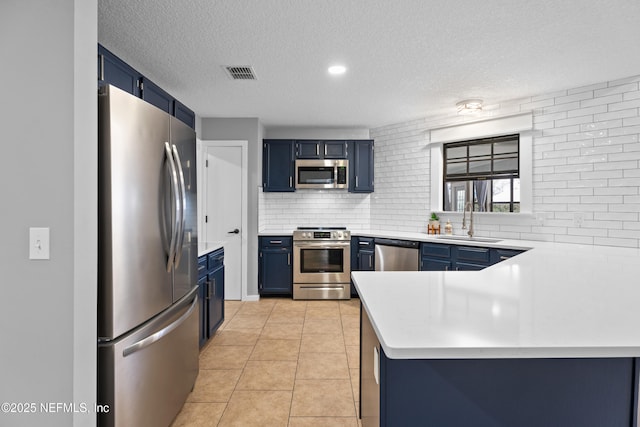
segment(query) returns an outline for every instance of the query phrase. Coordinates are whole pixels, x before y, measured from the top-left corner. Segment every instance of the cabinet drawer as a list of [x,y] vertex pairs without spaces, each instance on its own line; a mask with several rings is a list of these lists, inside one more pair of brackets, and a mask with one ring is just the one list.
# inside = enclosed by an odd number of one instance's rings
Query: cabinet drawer
[[267,248],[288,247],[292,246],[292,236],[261,236],[260,239],[260,244],[261,248]]
[[207,270],[207,257],[206,255],[198,258],[198,279],[200,279],[206,276]]
[[510,249],[496,248],[491,250],[491,265],[505,260],[522,253],[525,251],[516,249]]
[[369,250],[373,251],[374,249],[374,238],[363,237],[359,237],[357,240],[357,250]]
[[421,256],[426,257],[436,257],[450,259],[451,257],[451,251],[452,247],[450,245],[444,244],[423,243],[421,246]]
[[457,249],[457,259],[459,260],[472,261],[476,263],[484,263],[488,264],[490,261],[490,249],[488,248],[477,247],[459,246]]
[[224,262],[224,253],[223,249],[220,249],[213,252],[208,255],[208,270],[212,270],[217,268],[223,266]]

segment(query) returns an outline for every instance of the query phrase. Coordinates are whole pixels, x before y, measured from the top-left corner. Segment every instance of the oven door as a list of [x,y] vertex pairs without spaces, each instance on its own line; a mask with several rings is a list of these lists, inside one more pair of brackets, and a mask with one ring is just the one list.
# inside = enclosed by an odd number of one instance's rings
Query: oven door
[[294,283],[349,283],[350,279],[350,242],[317,242],[301,241],[299,242],[294,242],[294,268],[293,266]]

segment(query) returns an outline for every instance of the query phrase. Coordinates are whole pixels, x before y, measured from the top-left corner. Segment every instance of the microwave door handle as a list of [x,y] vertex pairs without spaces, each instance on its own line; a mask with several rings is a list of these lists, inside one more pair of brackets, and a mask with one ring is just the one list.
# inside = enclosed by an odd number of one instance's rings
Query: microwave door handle
[[179,227],[177,233],[177,240],[175,258],[175,267],[177,268],[180,263],[182,252],[182,248],[184,241],[185,215],[186,205],[186,192],[184,175],[181,160],[175,143],[172,147],[176,165],[179,182],[178,180],[180,192],[176,196],[180,203],[180,207],[177,211],[180,213]]
[[167,272],[171,271],[174,260],[177,240],[177,232],[179,225],[180,216],[178,210],[178,198],[179,190],[178,177],[171,149],[168,142],[165,142],[165,152],[170,170],[171,186],[174,199],[172,200],[174,207],[172,218],[172,226],[167,265]]

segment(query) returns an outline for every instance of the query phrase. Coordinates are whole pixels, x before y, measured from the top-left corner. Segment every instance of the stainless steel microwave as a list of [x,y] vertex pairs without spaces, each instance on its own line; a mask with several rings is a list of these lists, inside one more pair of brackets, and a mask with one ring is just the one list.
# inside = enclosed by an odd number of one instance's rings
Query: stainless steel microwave
[[348,189],[348,160],[341,159],[339,160],[295,160],[295,189]]

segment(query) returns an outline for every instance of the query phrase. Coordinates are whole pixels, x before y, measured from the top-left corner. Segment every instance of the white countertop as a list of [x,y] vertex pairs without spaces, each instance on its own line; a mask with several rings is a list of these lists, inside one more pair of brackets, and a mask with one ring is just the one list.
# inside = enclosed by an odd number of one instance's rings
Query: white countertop
[[[517,249],[528,249],[541,242],[533,242],[498,238],[496,242],[491,242],[469,239],[465,236],[452,236],[455,240],[448,240],[446,235],[429,235],[425,233],[378,230],[357,230],[350,229],[352,236],[387,238],[401,239],[422,242],[434,242],[463,245],[471,246],[494,247]],[[259,232],[259,236],[289,236],[293,234],[293,229],[268,229]]]
[[[503,240],[495,244],[482,243],[481,246],[532,248],[529,251],[480,271],[416,272],[353,272],[352,276],[362,302],[372,321],[373,326],[388,357],[401,359],[418,358],[493,358],[640,357],[640,250],[611,247]],[[406,233],[391,233],[387,236],[374,231],[374,237],[393,237],[424,241],[433,239],[417,239]]]
[[223,241],[216,241],[212,242],[202,241],[198,240],[198,257],[200,257],[216,250],[224,246],[225,242]]

